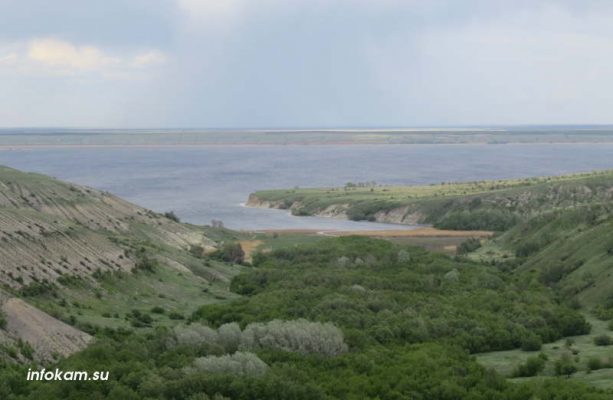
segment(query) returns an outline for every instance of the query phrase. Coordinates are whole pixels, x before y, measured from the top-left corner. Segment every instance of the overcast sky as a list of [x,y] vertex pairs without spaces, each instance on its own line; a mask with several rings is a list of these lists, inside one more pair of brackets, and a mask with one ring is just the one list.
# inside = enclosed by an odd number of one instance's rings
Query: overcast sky
[[613,123],[613,1],[464,0],[12,0],[0,0],[0,126],[175,127],[365,127],[518,124]]

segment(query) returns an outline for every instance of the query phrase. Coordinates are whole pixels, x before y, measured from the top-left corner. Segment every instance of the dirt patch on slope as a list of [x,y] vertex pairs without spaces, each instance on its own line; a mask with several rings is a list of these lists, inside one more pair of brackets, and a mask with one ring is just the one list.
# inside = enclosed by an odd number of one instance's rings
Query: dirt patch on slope
[[259,245],[263,243],[261,240],[242,240],[244,241],[239,241],[239,243],[245,254],[245,261],[250,262],[252,262],[252,257],[254,252],[255,252]]

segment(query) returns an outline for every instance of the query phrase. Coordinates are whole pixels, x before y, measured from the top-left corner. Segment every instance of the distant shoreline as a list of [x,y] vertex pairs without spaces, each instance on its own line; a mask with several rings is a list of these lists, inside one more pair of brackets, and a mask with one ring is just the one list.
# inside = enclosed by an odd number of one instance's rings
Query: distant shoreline
[[449,146],[484,145],[498,146],[511,145],[580,145],[613,144],[613,139],[609,141],[555,142],[514,142],[498,143],[476,142],[448,143],[435,142],[429,143],[398,143],[338,141],[330,142],[286,143],[203,143],[181,144],[28,144],[0,145],[0,151],[13,151],[35,149],[43,149],[48,148],[52,149],[109,148],[188,148],[211,147],[252,147],[269,146],[280,147],[291,146],[295,147],[300,146],[364,146],[368,145],[387,146],[428,146],[445,145]]

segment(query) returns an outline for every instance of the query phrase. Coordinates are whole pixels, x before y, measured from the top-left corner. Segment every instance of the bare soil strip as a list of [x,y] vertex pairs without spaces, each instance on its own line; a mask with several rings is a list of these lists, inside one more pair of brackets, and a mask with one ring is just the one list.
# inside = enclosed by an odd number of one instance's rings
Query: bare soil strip
[[263,243],[261,240],[244,240],[239,242],[241,247],[243,250],[245,254],[245,261],[250,262],[252,262],[252,256],[254,252],[255,252],[259,245]]
[[469,237],[486,238],[491,237],[494,233],[490,231],[473,231],[451,230],[443,230],[430,227],[421,227],[423,228],[411,229],[387,230],[361,230],[349,231],[327,230],[301,229],[280,229],[262,230],[258,232],[267,233],[275,233],[279,234],[288,233],[317,234],[329,236],[348,236],[352,235],[374,237],[388,238],[403,237]]

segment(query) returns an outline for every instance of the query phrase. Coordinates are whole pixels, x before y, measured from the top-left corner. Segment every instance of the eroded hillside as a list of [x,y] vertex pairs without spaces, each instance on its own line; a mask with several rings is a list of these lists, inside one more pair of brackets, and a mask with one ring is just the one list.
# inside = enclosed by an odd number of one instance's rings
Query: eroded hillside
[[[44,362],[58,359],[84,348],[100,328],[148,328],[178,320],[200,304],[224,300],[231,277],[240,271],[238,267],[207,259],[204,254],[215,250],[217,243],[209,238],[203,228],[181,223],[123,200],[109,193],[65,182],[42,175],[22,172],[5,167],[0,167],[0,358],[21,362],[32,359]],[[158,315],[154,317],[148,315],[153,306]]]
[[0,282],[9,286],[18,288],[42,280],[54,281],[64,275],[90,275],[97,271],[130,271],[138,260],[128,254],[125,247],[118,244],[116,238],[122,236],[133,236],[141,240],[156,242],[179,249],[188,248],[193,245],[211,249],[215,244],[198,231],[116,197],[109,193],[63,182],[42,175],[25,173],[0,166]]

